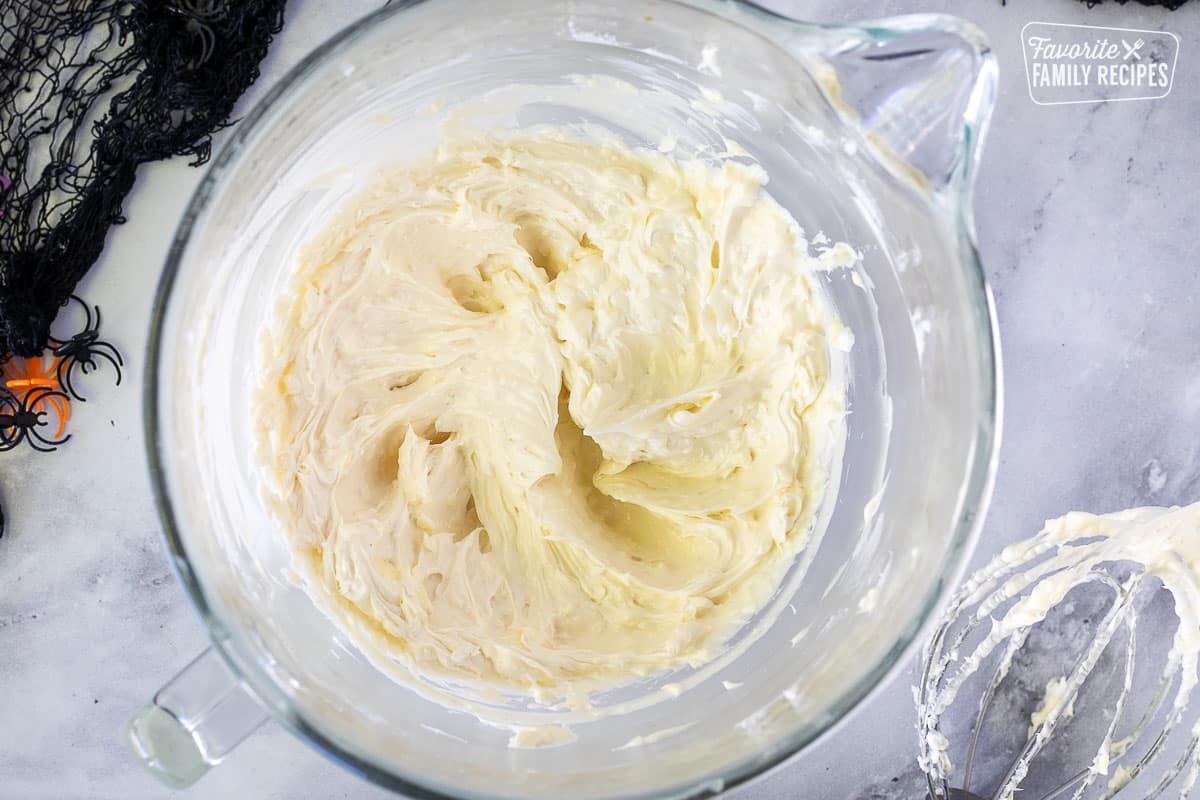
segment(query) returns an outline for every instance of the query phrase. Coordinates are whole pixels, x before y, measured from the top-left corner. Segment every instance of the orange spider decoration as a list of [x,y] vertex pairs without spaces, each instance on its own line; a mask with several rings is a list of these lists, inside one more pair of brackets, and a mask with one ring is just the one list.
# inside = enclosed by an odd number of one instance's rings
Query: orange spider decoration
[[60,437],[70,416],[70,402],[61,389],[58,374],[62,357],[54,355],[21,359],[11,358],[0,364],[0,375],[7,390],[21,405],[35,392],[39,392],[38,396],[34,397],[30,410],[45,413],[47,404],[55,413],[59,423],[54,438]]

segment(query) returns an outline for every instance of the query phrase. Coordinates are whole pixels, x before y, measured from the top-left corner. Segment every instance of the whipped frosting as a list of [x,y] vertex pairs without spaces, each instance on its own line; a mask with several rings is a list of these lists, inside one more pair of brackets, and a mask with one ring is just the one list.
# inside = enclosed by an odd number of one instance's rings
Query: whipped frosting
[[850,344],[814,288],[813,274],[856,258],[846,244],[812,248],[796,222],[764,192],[765,173],[754,164],[682,162],[615,142],[585,142],[558,130],[502,136],[478,134],[445,143],[426,160],[394,168],[343,207],[303,250],[295,275],[266,333],[257,402],[261,417],[258,447],[271,505],[310,592],[345,621],[361,647],[404,665],[412,676],[545,694],[603,687],[625,678],[707,661],[744,619],[761,607],[808,536],[844,426],[844,388],[831,365],[830,326],[844,348]]

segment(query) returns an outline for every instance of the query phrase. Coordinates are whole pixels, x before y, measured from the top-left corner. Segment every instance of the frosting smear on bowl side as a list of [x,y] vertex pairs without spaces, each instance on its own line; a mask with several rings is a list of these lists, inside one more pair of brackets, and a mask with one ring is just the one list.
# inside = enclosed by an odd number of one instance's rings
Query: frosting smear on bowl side
[[257,402],[262,420],[258,445],[273,510],[314,596],[348,622],[363,648],[403,663],[414,675],[533,691],[600,687],[670,667],[702,664],[764,602],[807,539],[826,485],[825,466],[842,441],[845,389],[830,362],[829,334],[842,329],[816,293],[811,274],[856,258],[845,244],[814,253],[793,218],[764,192],[765,173],[755,165],[688,162],[549,130],[501,137],[480,134],[446,143],[425,161],[394,168],[344,207],[304,249],[292,284],[268,328]]

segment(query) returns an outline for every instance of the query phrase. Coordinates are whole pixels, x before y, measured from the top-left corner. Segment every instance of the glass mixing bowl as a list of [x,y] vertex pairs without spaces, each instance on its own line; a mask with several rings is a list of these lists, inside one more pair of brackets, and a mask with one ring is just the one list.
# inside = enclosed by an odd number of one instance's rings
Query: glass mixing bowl
[[[977,153],[993,100],[995,64],[979,31],[951,17],[917,15],[848,26],[816,26],[783,19],[748,5],[671,0],[440,0],[392,4],[332,38],[279,82],[236,130],[194,196],[169,254],[152,321],[145,410],[152,475],[168,543],[180,576],[210,628],[214,646],[158,693],[130,724],[131,739],[144,761],[163,779],[181,786],[197,779],[269,715],[336,761],[378,783],[413,797],[499,798],[698,797],[720,792],[795,753],[842,717],[897,664],[956,575],[977,531],[990,490],[998,437],[999,367],[990,301],[973,241],[970,195]],[[845,448],[817,529],[821,541],[797,561],[766,608],[743,628],[728,655],[702,669],[682,669],[633,682],[596,699],[614,713],[574,727],[578,740],[552,748],[509,748],[511,732],[429,699],[386,678],[289,579],[288,557],[259,496],[252,446],[256,338],[294,264],[293,252],[381,163],[419,155],[436,145],[441,118],[470,100],[478,122],[501,128],[585,124],[620,135],[630,145],[655,147],[669,132],[682,152],[723,152],[726,138],[741,145],[770,175],[769,191],[808,231],[852,243],[864,253],[861,266],[819,275],[822,288],[856,340],[845,360],[849,412]],[[517,724],[572,722],[570,714],[511,701],[495,711]]]

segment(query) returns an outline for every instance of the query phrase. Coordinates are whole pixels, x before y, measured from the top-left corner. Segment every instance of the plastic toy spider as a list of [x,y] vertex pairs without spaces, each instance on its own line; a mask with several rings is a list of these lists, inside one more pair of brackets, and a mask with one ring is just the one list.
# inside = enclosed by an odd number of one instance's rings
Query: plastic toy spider
[[47,404],[54,410],[59,421],[56,437],[60,436],[70,416],[70,402],[59,392],[60,384],[57,374],[62,360],[56,356],[50,356],[48,365],[45,355],[21,360],[9,359],[0,365],[0,395],[9,394],[19,402],[23,402],[28,395],[39,389],[48,389],[54,392],[49,395],[43,395],[29,407],[34,411],[44,411]]
[[53,400],[56,396],[65,401],[68,397],[60,391],[38,387],[20,399],[11,394],[0,397],[0,452],[11,450],[23,441],[27,441],[33,449],[43,452],[51,452],[71,438],[69,434],[61,437],[64,422],[60,417],[58,430],[53,438],[48,438],[39,433],[38,429],[48,425],[44,419],[46,410],[35,410],[45,404],[54,405]]
[[66,340],[50,339],[53,354],[60,359],[57,365],[56,374],[59,385],[72,397],[81,402],[86,401],[74,387],[73,380],[76,366],[85,375],[99,367],[98,359],[106,360],[116,371],[116,385],[120,385],[122,377],[121,369],[124,365],[122,357],[113,345],[99,339],[101,316],[99,306],[90,307],[79,297],[72,295],[71,299],[82,305],[86,316],[84,330]]

